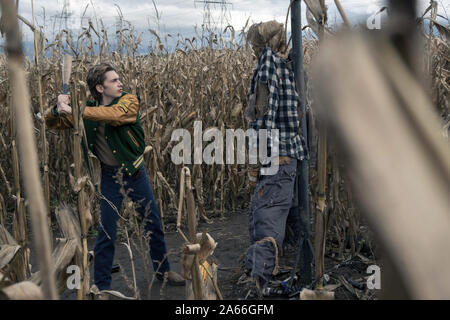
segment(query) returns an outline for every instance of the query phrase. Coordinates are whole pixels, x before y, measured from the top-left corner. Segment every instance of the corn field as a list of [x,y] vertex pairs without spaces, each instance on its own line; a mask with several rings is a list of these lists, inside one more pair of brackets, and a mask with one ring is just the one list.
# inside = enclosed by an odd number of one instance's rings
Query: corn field
[[[89,96],[86,80],[88,68],[100,62],[109,62],[115,67],[124,85],[124,90],[136,95],[140,102],[140,116],[146,135],[148,151],[145,156],[145,164],[161,213],[165,230],[174,230],[176,221],[179,197],[179,175],[183,166],[173,164],[170,157],[172,148],[176,142],[171,140],[172,130],[180,128],[188,129],[193,137],[193,121],[201,121],[204,130],[214,127],[220,129],[225,137],[225,129],[248,128],[243,112],[247,105],[251,79],[256,61],[245,39],[246,27],[239,33],[229,26],[222,34],[212,34],[192,39],[184,39],[180,36],[176,49],[169,53],[158,32],[151,30],[154,41],[150,46],[146,55],[138,55],[137,49],[142,40],[132,28],[120,31],[121,52],[112,51],[106,30],[97,30],[90,21],[81,34],[71,38],[67,29],[57,34],[53,43],[45,43],[42,32],[29,23],[35,34],[35,56],[25,60],[26,78],[30,94],[34,128],[45,200],[50,213],[48,221],[55,238],[59,233],[55,210],[61,202],[76,208],[79,190],[73,152],[74,136],[70,130],[59,132],[45,128],[43,114],[46,109],[56,104],[56,99],[61,90],[62,76],[62,57],[66,52],[73,56],[71,83],[72,100],[81,105]],[[28,201],[24,196],[17,145],[17,134],[11,102],[11,84],[8,78],[8,61],[3,53],[0,58],[0,225],[9,231],[22,250],[19,259],[7,272],[12,283],[25,280],[30,276],[29,261],[30,234]],[[359,254],[363,247],[373,250],[374,240],[354,201],[345,174],[345,164],[339,162],[334,145],[327,147],[326,193],[327,205],[327,248],[335,253],[334,259],[343,261]],[[250,199],[246,165],[190,165],[196,203],[201,219],[208,221],[212,218],[223,217],[246,210]],[[441,119],[443,134],[448,137],[450,121],[450,44],[448,29],[438,36],[431,36],[426,40],[425,57],[426,71],[432,79],[431,97]],[[319,196],[317,144],[318,132],[315,126],[314,100],[309,93],[306,101],[310,109],[310,201],[311,213],[315,210]],[[94,192],[100,183],[100,166],[98,160],[91,154],[94,170],[90,182],[84,184],[85,206],[91,217],[90,230],[96,229],[99,218],[99,202]],[[304,67],[309,74],[309,64],[318,50],[318,40],[304,39]],[[87,168],[82,168],[81,176],[87,175]],[[308,82],[308,92],[313,90]]]

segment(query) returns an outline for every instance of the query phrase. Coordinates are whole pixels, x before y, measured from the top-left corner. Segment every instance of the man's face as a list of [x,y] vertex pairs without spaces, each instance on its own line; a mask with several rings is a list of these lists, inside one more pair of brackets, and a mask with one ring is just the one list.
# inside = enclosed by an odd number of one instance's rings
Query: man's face
[[104,99],[107,98],[113,98],[113,99],[121,96],[122,92],[123,86],[122,82],[121,82],[118,74],[114,71],[108,71],[105,75],[105,80],[102,85],[97,85],[97,91],[101,93],[102,94]]

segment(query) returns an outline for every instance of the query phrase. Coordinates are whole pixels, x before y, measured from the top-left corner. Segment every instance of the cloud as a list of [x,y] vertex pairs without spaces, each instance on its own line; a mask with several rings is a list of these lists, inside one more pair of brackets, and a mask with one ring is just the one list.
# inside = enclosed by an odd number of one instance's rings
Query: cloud
[[[69,0],[69,11],[72,15],[68,22],[72,29],[78,30],[82,24],[87,26],[87,20],[102,21],[110,34],[115,32],[115,25],[118,18],[118,9],[122,12],[124,19],[128,21],[140,32],[148,33],[149,28],[158,29],[163,33],[172,33],[193,34],[194,26],[201,28],[204,19],[204,15],[207,11],[203,4],[184,0],[154,0],[156,10],[152,1],[130,0],[116,0],[112,2],[105,0]],[[249,24],[274,19],[284,24],[286,17],[288,0],[225,0],[230,3],[223,6],[216,4],[209,7],[212,20],[216,26],[231,24],[236,30],[240,30],[249,18]],[[60,26],[64,26],[64,20],[60,19],[65,0],[34,0],[35,15],[38,25],[44,26],[47,36],[59,31]],[[387,1],[383,0],[340,0],[352,24],[356,24],[366,19],[371,13],[367,10],[372,6],[381,7]],[[342,23],[342,19],[337,11],[333,0],[325,0],[328,7],[329,24]],[[31,1],[20,1],[19,13],[31,21],[32,17],[31,10]],[[438,0],[440,13],[445,14],[445,10],[450,13],[450,0]],[[428,6],[429,0],[420,0],[420,13]],[[305,5],[302,1],[302,17],[303,25],[307,24],[305,16]],[[24,27],[24,33],[31,37],[31,32]],[[45,7],[45,20],[44,22],[44,11]],[[290,30],[290,22],[287,29]]]

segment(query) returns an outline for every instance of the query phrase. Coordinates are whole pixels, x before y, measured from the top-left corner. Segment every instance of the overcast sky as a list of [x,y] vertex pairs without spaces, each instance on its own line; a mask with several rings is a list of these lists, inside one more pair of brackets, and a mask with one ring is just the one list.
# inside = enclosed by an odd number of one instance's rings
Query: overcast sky
[[[85,17],[83,25],[87,25],[87,19],[101,19],[112,35],[115,30],[115,23],[118,16],[118,8],[119,6],[124,19],[128,21],[139,31],[144,31],[144,39],[150,36],[148,28],[158,30],[158,21],[154,3],[150,0],[68,0],[69,6],[68,11],[72,14],[68,24],[77,34],[81,24],[81,16]],[[219,5],[210,5],[211,15],[217,26],[231,24],[237,30],[241,29],[249,17],[251,23],[275,19],[280,22],[285,22],[289,0],[227,0],[228,4],[223,7]],[[159,16],[159,29],[162,34],[169,33],[175,36],[180,32],[185,38],[193,35],[194,26],[201,28],[204,18],[204,4],[190,0],[154,0]],[[45,25],[47,38],[60,29],[60,22],[54,18],[60,16],[64,5],[65,0],[34,0],[34,11],[38,25]],[[385,0],[340,0],[351,22],[355,24],[364,21],[380,7],[384,4]],[[19,0],[19,14],[31,21],[32,17],[31,0]],[[340,23],[341,19],[336,10],[333,0],[325,0],[328,6],[329,24]],[[438,0],[439,12],[445,16],[450,16],[450,0]],[[428,6],[429,0],[420,0],[421,12]],[[31,39],[31,33],[23,27],[25,41]],[[304,17],[303,24],[307,24]],[[44,11],[46,19],[44,23]]]

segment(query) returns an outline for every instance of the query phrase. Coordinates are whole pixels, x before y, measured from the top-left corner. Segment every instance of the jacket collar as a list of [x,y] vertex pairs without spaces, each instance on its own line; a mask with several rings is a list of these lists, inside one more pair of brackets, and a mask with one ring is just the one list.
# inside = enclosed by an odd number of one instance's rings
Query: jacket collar
[[[117,104],[117,102],[125,95],[129,93],[124,91],[123,91],[121,96],[117,98],[116,98],[108,105],[106,106],[110,106],[116,104]],[[90,100],[86,102],[86,106],[91,106],[89,107],[95,106],[99,106],[99,105],[98,101],[94,100]]]

